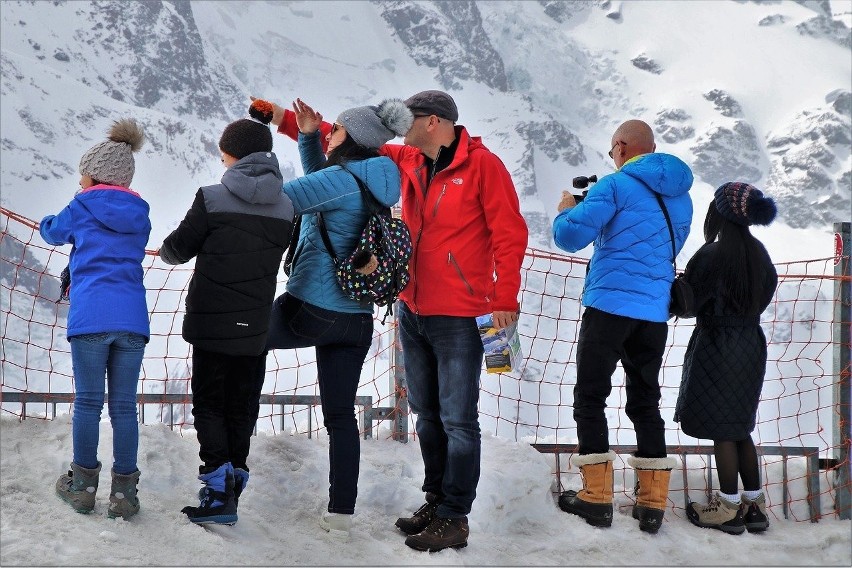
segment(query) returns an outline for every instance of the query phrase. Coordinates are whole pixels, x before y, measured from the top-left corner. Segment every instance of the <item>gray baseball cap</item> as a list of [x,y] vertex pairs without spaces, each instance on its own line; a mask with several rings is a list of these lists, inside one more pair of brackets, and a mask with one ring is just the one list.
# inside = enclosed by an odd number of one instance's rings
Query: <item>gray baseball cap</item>
[[405,103],[415,116],[422,116],[435,115],[455,123],[458,119],[458,109],[452,97],[445,92],[437,90],[427,90],[418,93],[407,99]]

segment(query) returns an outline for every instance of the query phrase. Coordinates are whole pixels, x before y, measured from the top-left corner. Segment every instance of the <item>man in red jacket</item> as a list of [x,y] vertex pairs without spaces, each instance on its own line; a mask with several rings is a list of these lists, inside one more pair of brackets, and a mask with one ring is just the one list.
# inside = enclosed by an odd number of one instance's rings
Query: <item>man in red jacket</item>
[[474,317],[492,312],[495,327],[502,328],[518,320],[520,271],[528,239],[528,227],[520,213],[518,196],[504,163],[461,125],[456,125],[458,110],[451,96],[441,91],[423,91],[405,101],[416,117],[403,145],[386,145],[381,150],[399,165],[402,181],[402,216],[414,238],[414,249],[409,265],[412,279],[402,294],[399,321],[410,407],[417,414],[416,429],[425,467],[426,503],[410,517],[397,519],[396,526],[409,535],[405,543],[412,548],[431,551],[465,546],[469,532],[467,516],[471,509],[480,473],[480,429],[478,419],[479,380],[483,361],[483,347]]
[[[481,440],[478,413],[479,384],[484,352],[474,317],[492,312],[495,327],[502,328],[518,320],[520,271],[527,244],[528,231],[510,175],[501,160],[457,122],[458,110],[452,97],[445,92],[431,90],[418,93],[404,101],[416,117],[403,145],[384,145],[379,152],[395,161],[401,172],[402,217],[412,233],[414,249],[409,265],[411,280],[401,295],[399,322],[410,408],[417,415],[416,428],[424,463],[426,502],[410,517],[399,518],[395,525],[408,535],[405,543],[414,549],[431,551],[466,546],[469,533],[467,518],[473,502],[480,473]],[[273,122],[280,125],[278,131],[296,138],[295,115],[278,107]],[[323,134],[330,132],[331,125],[323,124]]]

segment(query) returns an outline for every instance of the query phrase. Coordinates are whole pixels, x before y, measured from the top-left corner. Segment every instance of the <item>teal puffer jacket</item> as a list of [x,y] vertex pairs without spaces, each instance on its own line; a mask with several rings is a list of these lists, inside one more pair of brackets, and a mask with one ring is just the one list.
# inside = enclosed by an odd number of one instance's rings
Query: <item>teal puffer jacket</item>
[[[296,259],[286,286],[288,292],[301,300],[328,310],[349,313],[371,313],[374,305],[360,303],[345,296],[336,280],[334,263],[323,242],[317,223],[317,212],[321,212],[335,253],[343,260],[352,253],[369,216],[356,181],[349,172],[338,166],[321,169],[325,161],[318,132],[310,135],[299,134],[298,145],[305,175],[284,184],[283,191],[292,200],[297,215],[303,215],[301,229],[296,250]],[[346,168],[361,179],[379,202],[387,206],[395,204],[400,198],[400,177],[398,167],[387,156],[346,163]]]

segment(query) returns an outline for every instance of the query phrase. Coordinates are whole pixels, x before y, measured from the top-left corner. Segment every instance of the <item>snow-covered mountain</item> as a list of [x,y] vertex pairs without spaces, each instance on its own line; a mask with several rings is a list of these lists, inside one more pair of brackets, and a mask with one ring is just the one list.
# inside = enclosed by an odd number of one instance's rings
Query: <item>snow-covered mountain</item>
[[[780,241],[822,240],[833,222],[852,217],[852,93],[852,6],[847,1],[751,2],[718,0],[702,2],[611,1],[459,2],[398,0],[387,2],[190,2],[184,1],[0,2],[1,37],[0,188],[2,205],[35,220],[64,206],[77,187],[76,166],[83,151],[101,139],[113,119],[133,115],[145,125],[149,142],[138,157],[134,185],[151,203],[154,228],[149,246],[154,249],[183,216],[198,186],[217,181],[221,171],[216,145],[224,124],[243,115],[250,94],[287,104],[298,95],[331,117],[343,109],[429,88],[447,89],[458,101],[462,122],[502,158],[513,175],[531,231],[530,246],[550,248],[550,226],[558,196],[574,176],[613,171],[606,154],[612,131],[623,119],[639,117],[654,125],[660,150],[682,156],[695,170],[696,225],[685,255],[700,245],[700,224],[713,187],[732,178],[752,182],[778,198],[781,222],[765,233],[771,251],[795,260],[814,253],[814,247],[780,245]],[[301,173],[294,143],[277,135],[276,148],[288,177]]]

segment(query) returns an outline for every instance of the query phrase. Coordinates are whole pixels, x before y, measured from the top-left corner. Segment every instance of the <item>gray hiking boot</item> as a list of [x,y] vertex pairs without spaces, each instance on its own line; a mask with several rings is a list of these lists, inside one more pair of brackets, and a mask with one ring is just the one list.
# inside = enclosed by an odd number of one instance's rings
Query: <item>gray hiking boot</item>
[[84,468],[72,462],[68,473],[60,476],[55,485],[57,495],[72,506],[79,513],[86,514],[94,510],[96,494],[101,466],[99,461],[96,468],[90,469]]
[[722,497],[716,492],[707,505],[702,506],[694,502],[689,504],[686,510],[687,517],[694,525],[705,528],[714,528],[730,534],[739,535],[745,531],[742,508],[739,503],[733,503]]
[[140,475],[140,471],[138,470],[130,474],[119,474],[112,470],[112,483],[110,497],[110,504],[108,510],[108,518],[114,518],[120,517],[126,520],[139,512],[139,501],[137,495],[137,486]]

